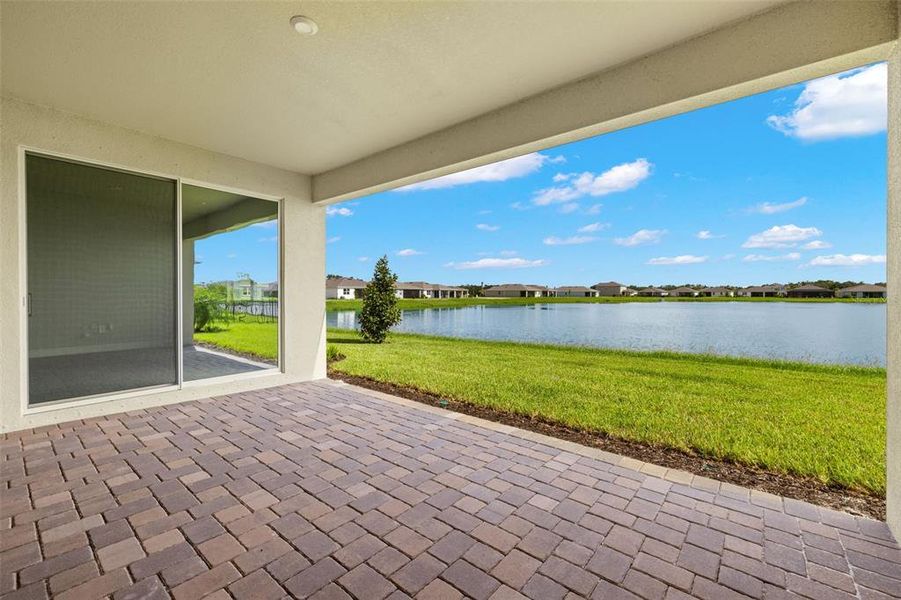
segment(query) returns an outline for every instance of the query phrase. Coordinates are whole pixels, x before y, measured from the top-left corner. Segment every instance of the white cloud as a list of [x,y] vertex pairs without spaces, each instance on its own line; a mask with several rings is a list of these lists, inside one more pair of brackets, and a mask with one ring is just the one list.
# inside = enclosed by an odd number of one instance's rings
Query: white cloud
[[341,216],[346,217],[354,215],[354,211],[346,207],[336,207],[330,206],[326,208],[326,216]]
[[785,203],[777,203],[763,202],[747,209],[747,212],[769,215],[785,212],[805,205],[808,199],[806,197],[802,197],[797,200]]
[[590,172],[585,172],[578,175],[574,174],[568,178],[569,185],[547,188],[537,191],[533,200],[534,205],[542,206],[559,203],[571,202],[586,195],[596,197],[618,192],[622,192],[632,189],[649,176],[653,165],[647,160],[642,157],[632,162],[617,165],[598,175]]
[[232,259],[236,258],[238,254],[234,253],[230,253],[226,255],[227,258]]
[[850,254],[852,255],[837,254],[833,255],[816,256],[807,264],[810,266],[862,266],[878,264],[884,264],[886,261],[886,255],[880,255]]
[[397,251],[396,254],[397,256],[406,257],[420,255],[424,253],[422,252],[411,248],[408,248]]
[[577,174],[573,173],[556,173],[552,179],[556,183],[567,181]]
[[801,248],[805,250],[817,250],[831,248],[833,244],[820,240],[814,240],[803,245]]
[[641,229],[630,236],[622,238],[615,238],[614,243],[618,245],[630,247],[642,245],[659,243],[666,233],[666,230],[655,230]]
[[772,262],[795,261],[800,260],[801,254],[797,252],[792,252],[781,255],[770,255],[752,254],[746,255],[743,259],[744,262]]
[[526,176],[537,171],[547,162],[558,162],[559,157],[552,158],[544,154],[532,153],[513,158],[436,178],[428,181],[407,185],[393,191],[400,192],[405,192],[435,189],[441,189],[481,182],[497,182]]
[[490,214],[494,211],[490,210],[481,210],[476,214],[481,215],[485,215]]
[[745,248],[785,248],[797,246],[797,244],[822,235],[822,231],[815,227],[799,227],[793,224],[779,226],[775,226],[760,233],[750,236],[742,246]]
[[341,240],[341,236],[335,236],[328,238],[326,241],[327,244],[335,243]]
[[708,261],[709,256],[681,255],[677,256],[669,257],[661,257],[653,258],[647,261],[647,265],[683,265],[704,263]]
[[522,203],[517,201],[510,204],[510,208],[521,211],[525,210],[529,210],[530,207]]
[[535,260],[528,260],[520,258],[483,258],[475,261],[455,262],[445,263],[445,267],[461,270],[508,268],[514,269],[539,267],[548,264],[545,260],[541,259]]
[[494,232],[499,230],[500,226],[481,223],[475,226],[478,230],[489,232]]
[[603,205],[601,204],[595,204],[586,209],[585,214],[590,215],[595,215],[599,214]]
[[593,233],[601,231],[607,229],[611,226],[610,223],[595,222],[579,228],[577,231],[580,233]]
[[566,203],[559,208],[559,212],[563,214],[570,214],[577,211],[580,208],[578,203]]
[[794,104],[794,110],[786,115],[773,115],[767,118],[767,124],[786,135],[809,141],[825,140],[849,136],[862,136],[885,131],[887,122],[887,66],[883,63],[848,73],[829,76],[808,82]]
[[546,245],[577,245],[589,243],[597,240],[598,238],[591,236],[573,236],[565,238],[560,238],[555,236],[551,236],[544,239],[543,242]]
[[724,238],[726,235],[714,235],[711,231],[707,230],[702,230],[696,233],[696,237],[701,240],[707,240]]
[[360,262],[367,262],[371,259],[367,256],[361,256],[356,259]]

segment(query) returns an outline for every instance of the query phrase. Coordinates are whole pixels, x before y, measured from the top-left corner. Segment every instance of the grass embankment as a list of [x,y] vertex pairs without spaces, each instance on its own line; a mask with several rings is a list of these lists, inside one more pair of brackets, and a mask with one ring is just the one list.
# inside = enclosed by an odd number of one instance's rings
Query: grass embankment
[[[614,303],[653,302],[791,302],[817,303],[831,302],[852,303],[884,303],[885,299],[867,299],[833,298],[820,299],[786,298],[713,297],[676,297],[670,298],[648,297],[603,297],[589,298],[567,297],[527,298],[502,298],[468,297],[466,298],[431,299],[399,299],[398,304],[402,310],[412,310],[430,308],[459,308],[471,306],[518,306],[540,304],[564,304],[587,303],[607,304]],[[352,310],[359,311],[362,307],[362,300],[333,300],[326,300],[326,311]]]
[[815,477],[823,482],[881,494],[885,491],[885,370],[877,368],[817,366],[809,364],[658,352],[636,352],[456,339],[394,333],[384,345],[362,344],[355,332],[329,330],[329,339],[346,358],[332,366],[336,371],[415,388],[455,400],[557,422],[567,426],[604,433],[626,439],[697,452],[708,457],[730,460],[775,471]]

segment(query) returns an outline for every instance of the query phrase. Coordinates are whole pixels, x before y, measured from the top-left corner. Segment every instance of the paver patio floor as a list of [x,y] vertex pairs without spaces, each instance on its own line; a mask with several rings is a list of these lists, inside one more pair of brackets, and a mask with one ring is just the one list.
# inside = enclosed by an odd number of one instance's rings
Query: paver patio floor
[[0,593],[6,598],[175,598],[189,600],[205,597],[246,599],[315,598],[567,598],[885,598],[901,596],[901,553],[884,524],[656,467],[503,426],[490,424],[331,382],[313,382],[163,407],[5,435],[0,440]]

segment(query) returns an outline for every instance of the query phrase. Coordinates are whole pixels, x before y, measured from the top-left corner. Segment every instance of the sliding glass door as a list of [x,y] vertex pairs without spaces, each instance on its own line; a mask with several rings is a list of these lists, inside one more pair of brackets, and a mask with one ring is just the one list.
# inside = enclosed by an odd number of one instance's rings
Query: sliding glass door
[[27,228],[27,281],[29,405],[38,405],[55,401],[178,383],[178,307],[177,296],[178,258],[177,182],[42,156],[30,154],[26,156]]
[[278,367],[279,325],[278,253],[279,245],[278,203],[237,193],[185,184],[182,188],[183,324],[183,381],[190,382],[264,372]]

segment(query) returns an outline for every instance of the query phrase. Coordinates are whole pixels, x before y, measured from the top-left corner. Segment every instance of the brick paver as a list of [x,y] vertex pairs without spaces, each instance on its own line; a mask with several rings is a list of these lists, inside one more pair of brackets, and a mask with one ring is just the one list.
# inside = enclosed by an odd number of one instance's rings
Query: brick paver
[[4,598],[273,598],[636,598],[888,598],[901,596],[901,552],[884,524],[702,478],[332,382],[316,381],[6,434],[0,438],[0,595]]

